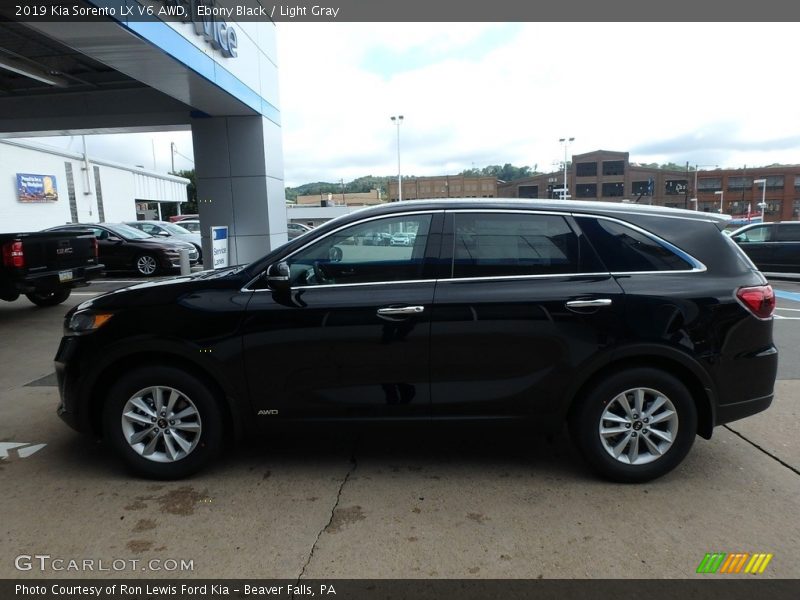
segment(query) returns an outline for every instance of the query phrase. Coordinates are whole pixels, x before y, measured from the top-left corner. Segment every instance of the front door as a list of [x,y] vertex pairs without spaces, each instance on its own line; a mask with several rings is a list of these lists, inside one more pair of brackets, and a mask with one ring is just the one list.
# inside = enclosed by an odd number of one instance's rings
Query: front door
[[[437,249],[441,237],[430,233],[441,228],[441,213],[416,213],[403,216],[371,219],[349,225],[307,245],[285,259],[290,266],[291,292],[277,293],[258,283],[248,306],[243,343],[249,389],[256,414],[265,418],[409,417],[429,417],[430,317],[436,280],[428,274],[431,262],[426,255]],[[377,245],[373,241],[398,232],[407,232],[414,241],[408,246]]]

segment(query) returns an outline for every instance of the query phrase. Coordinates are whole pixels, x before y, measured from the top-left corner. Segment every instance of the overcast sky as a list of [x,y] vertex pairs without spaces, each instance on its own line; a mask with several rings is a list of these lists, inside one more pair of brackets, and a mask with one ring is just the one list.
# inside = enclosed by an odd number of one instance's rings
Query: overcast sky
[[[800,85],[796,68],[798,24],[573,23],[563,24],[347,24],[279,23],[277,29],[286,185],[397,173],[396,129],[389,116],[405,115],[400,131],[402,173],[421,175],[454,174],[466,168],[495,164],[536,165],[547,172],[564,156],[559,137],[575,137],[569,154],[599,149],[629,151],[631,161],[729,166],[800,163]],[[169,143],[174,140],[180,153],[193,157],[189,132],[90,137],[88,152],[125,163],[153,166],[162,171],[169,170]],[[176,156],[176,169],[191,168],[191,160]],[[71,140],[40,140],[63,146]],[[76,137],[70,144],[77,150],[81,141]]]

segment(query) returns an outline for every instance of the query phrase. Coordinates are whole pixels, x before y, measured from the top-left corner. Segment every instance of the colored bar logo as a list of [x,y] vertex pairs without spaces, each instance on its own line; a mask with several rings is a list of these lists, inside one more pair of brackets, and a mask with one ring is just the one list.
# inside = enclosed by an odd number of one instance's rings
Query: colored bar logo
[[773,557],[772,553],[707,553],[697,568],[696,573],[705,574],[736,574],[743,573],[756,575],[754,574],[762,574]]

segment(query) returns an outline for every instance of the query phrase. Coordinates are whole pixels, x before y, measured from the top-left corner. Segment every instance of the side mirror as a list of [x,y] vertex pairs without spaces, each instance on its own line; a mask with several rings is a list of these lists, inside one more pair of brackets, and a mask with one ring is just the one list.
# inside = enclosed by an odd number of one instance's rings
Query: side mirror
[[158,236],[165,237],[170,237],[170,234],[167,232],[165,231],[161,231],[157,233]]
[[113,235],[109,235],[106,239],[107,241],[115,243],[119,243],[122,242],[122,238]]
[[290,274],[290,268],[288,263],[282,261],[271,265],[267,268],[266,275],[267,283],[270,289],[276,292],[287,292],[291,289]]

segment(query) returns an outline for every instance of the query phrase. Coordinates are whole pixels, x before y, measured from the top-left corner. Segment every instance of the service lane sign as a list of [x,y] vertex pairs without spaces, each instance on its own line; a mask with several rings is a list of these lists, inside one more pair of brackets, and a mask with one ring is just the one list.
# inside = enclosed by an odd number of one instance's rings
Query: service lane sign
[[228,226],[212,226],[211,231],[213,266],[214,269],[223,268],[229,266],[228,251]]

